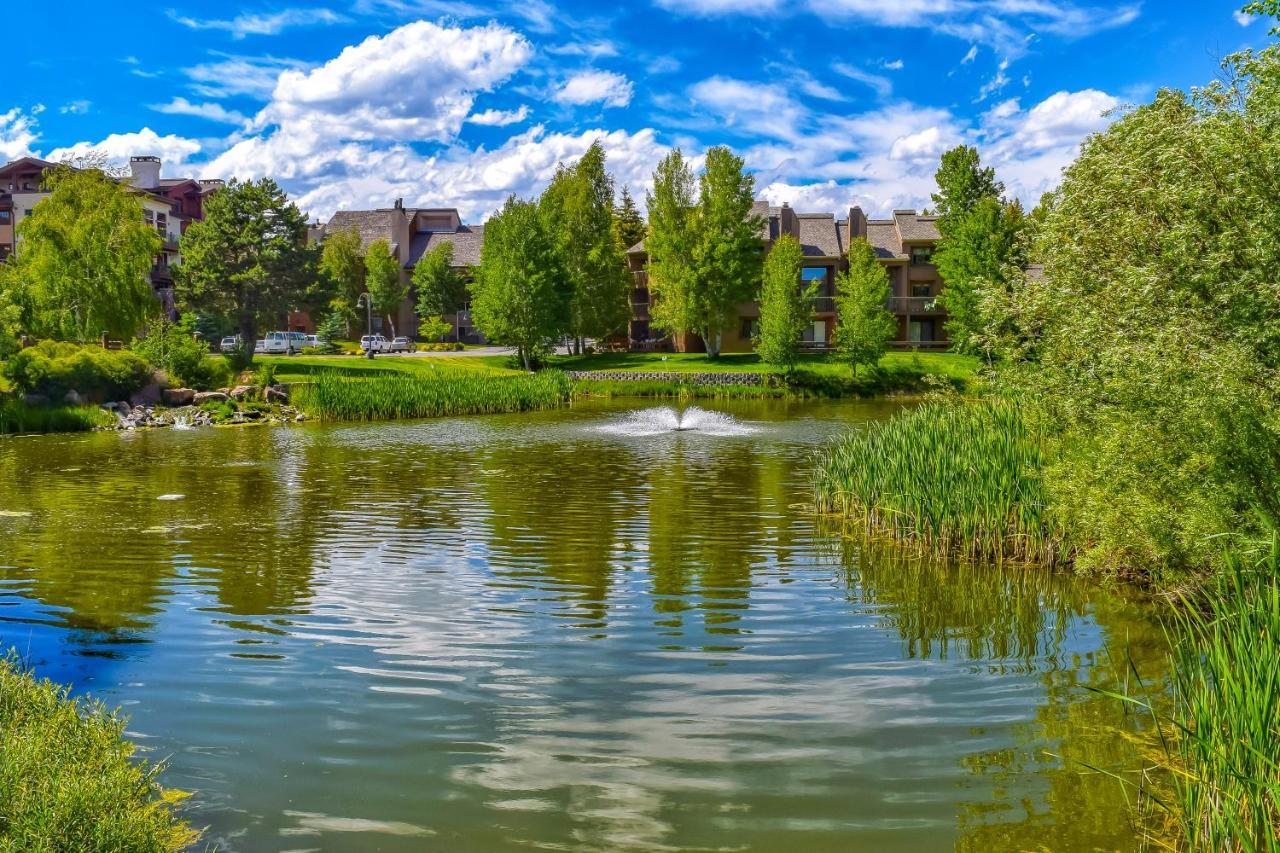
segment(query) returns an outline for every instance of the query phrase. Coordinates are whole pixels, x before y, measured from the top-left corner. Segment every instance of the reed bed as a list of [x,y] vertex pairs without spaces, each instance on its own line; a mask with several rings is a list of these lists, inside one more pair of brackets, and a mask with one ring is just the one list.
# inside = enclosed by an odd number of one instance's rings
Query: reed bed
[[1280,851],[1280,540],[1274,540],[1269,555],[1254,567],[1238,555],[1228,555],[1226,570],[1217,576],[1205,602],[1182,608],[1176,617],[1174,635],[1180,637],[1173,654],[1173,736],[1166,739],[1169,765],[1176,792],[1174,807],[1179,837],[1169,846],[1186,851]]
[[366,378],[319,372],[312,383],[298,387],[297,402],[310,416],[325,420],[380,420],[516,412],[555,408],[571,398],[571,383],[566,375],[557,371],[548,371],[533,375],[497,376],[451,370],[437,375],[385,374]]
[[93,406],[29,406],[18,400],[0,400],[0,434],[82,432],[113,425],[116,420],[116,415]]
[[1015,407],[1002,403],[958,404],[929,402],[911,411],[847,434],[828,447],[816,466],[815,485],[819,509],[863,521],[869,530],[920,545],[934,553],[976,560],[1011,560],[1055,565],[1063,556],[1062,537],[1049,518],[1040,474],[1044,462],[1041,442],[1028,428]]

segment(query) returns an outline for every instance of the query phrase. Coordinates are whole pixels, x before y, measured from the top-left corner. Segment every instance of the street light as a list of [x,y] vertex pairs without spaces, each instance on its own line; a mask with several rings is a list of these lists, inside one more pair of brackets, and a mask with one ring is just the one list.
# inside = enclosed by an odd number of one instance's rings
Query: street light
[[[357,310],[363,302],[367,310],[367,337],[372,339],[371,310],[372,310],[371,299],[367,291],[361,293],[357,301]],[[372,340],[369,340],[369,344],[364,355],[371,360],[375,357],[375,353]]]

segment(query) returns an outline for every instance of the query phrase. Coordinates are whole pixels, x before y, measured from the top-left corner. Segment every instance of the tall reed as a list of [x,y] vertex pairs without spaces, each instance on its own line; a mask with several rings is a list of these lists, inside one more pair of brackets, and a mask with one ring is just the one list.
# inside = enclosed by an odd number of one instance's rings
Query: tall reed
[[29,406],[18,400],[0,400],[0,434],[72,432],[90,431],[96,428],[113,425],[116,421],[116,415],[93,406]]
[[386,374],[364,378],[320,372],[310,384],[297,386],[297,404],[313,417],[330,420],[378,420],[529,411],[556,407],[568,401],[571,395],[571,384],[565,373],[548,371],[533,375],[498,376],[458,371],[436,375]]
[[1005,559],[1052,564],[1063,558],[1062,537],[1049,519],[1040,474],[1044,462],[1041,443],[1012,405],[994,402],[969,405],[929,402],[914,410],[851,432],[829,446],[816,465],[815,484],[819,509],[865,522],[868,529],[924,546],[929,551],[971,559]]

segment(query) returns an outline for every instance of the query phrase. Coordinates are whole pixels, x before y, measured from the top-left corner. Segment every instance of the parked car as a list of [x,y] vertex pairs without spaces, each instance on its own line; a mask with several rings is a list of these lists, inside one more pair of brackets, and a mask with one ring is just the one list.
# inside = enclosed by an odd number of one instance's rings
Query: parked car
[[402,336],[398,336],[391,341],[389,351],[394,352],[410,352],[414,351],[414,346],[412,342],[408,337]]
[[261,354],[266,352],[265,345],[265,341],[262,339],[258,339],[255,341],[254,350],[255,354]]
[[382,334],[368,335],[362,337],[360,343],[360,347],[362,351],[380,353],[389,352],[391,344]]
[[219,347],[220,351],[224,353],[229,353],[234,351],[240,347],[241,343],[241,338],[237,335],[235,336],[227,336],[222,338]]
[[299,332],[290,332],[277,331],[268,333],[264,340],[263,352],[269,354],[291,354],[300,353],[307,344],[307,336]]
[[321,347],[327,344],[315,334],[306,336],[306,346],[311,347]]

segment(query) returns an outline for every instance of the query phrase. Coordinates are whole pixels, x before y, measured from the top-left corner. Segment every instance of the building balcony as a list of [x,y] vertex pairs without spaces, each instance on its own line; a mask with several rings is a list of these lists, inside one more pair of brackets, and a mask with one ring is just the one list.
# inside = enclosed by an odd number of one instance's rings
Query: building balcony
[[887,307],[891,313],[901,315],[945,315],[945,310],[937,301],[937,297],[892,297],[888,300]]
[[818,296],[810,298],[813,312],[817,314],[831,313],[835,313],[835,299],[831,296]]

